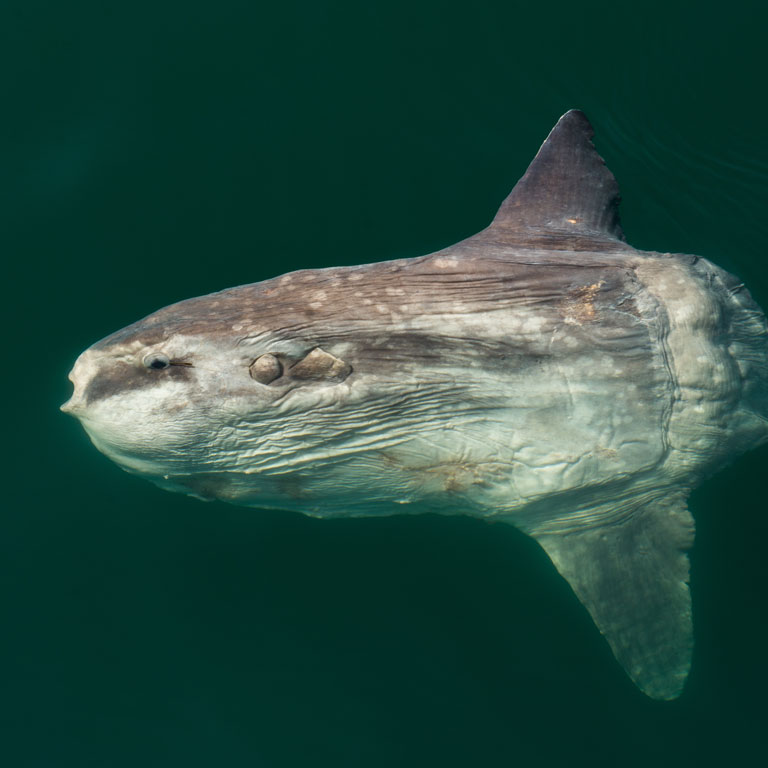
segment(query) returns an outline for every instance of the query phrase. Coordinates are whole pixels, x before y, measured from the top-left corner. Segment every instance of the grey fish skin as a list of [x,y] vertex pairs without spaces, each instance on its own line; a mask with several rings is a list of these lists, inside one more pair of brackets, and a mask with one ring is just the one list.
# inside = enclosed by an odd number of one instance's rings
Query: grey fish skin
[[301,271],[173,304],[96,343],[79,357],[70,376],[75,392],[62,409],[78,417],[97,448],[123,467],[169,490],[256,507],[294,510],[320,517],[369,516],[431,511],[472,516],[513,525],[538,540],[585,606],[629,676],[650,697],[668,700],[680,695],[691,664],[692,627],[686,550],[693,544],[694,525],[685,503],[691,489],[740,453],[768,440],[768,331],[763,313],[737,278],[697,256],[637,251],[625,242],[618,218],[619,187],[592,145],[593,130],[582,112],[573,109],[561,118],[487,230],[428,256],[353,267]]

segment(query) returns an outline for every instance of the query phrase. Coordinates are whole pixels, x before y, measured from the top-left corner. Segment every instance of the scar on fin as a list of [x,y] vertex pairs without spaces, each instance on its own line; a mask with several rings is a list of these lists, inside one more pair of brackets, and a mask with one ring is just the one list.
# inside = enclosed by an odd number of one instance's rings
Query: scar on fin
[[283,367],[278,358],[271,354],[264,354],[255,360],[249,367],[249,372],[252,379],[262,384],[268,384],[281,376],[283,371]]
[[344,361],[316,347],[308,353],[305,357],[290,368],[289,373],[294,379],[307,380],[343,381],[352,371],[352,367]]

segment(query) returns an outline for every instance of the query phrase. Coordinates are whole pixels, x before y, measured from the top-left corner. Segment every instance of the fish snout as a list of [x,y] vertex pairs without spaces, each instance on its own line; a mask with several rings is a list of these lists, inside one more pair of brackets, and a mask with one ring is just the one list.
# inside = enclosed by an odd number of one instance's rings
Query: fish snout
[[68,379],[72,383],[74,388],[71,397],[60,406],[60,410],[79,419],[85,411],[87,404],[87,400],[85,396],[87,385],[91,378],[91,374],[90,367],[85,359],[86,353],[84,353],[76,362],[73,368],[68,375]]
[[84,410],[84,402],[80,399],[76,399],[74,396],[60,406],[60,410],[65,413],[72,415],[76,417]]

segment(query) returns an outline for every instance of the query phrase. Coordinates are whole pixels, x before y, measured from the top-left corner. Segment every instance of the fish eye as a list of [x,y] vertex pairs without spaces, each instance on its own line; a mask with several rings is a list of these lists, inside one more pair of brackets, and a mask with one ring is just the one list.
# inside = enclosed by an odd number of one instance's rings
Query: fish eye
[[170,360],[165,354],[155,352],[147,355],[143,358],[143,363],[146,368],[155,370],[164,369],[170,366]]

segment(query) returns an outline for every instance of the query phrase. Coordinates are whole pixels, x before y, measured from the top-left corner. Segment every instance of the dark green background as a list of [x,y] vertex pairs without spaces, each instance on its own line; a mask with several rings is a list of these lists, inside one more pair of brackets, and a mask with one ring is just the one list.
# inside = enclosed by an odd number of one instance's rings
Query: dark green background
[[0,762],[10,768],[202,766],[698,766],[720,761],[739,766],[763,759],[767,682],[765,449],[745,456],[691,497],[699,535],[691,560],[697,643],[689,685],[676,703],[652,703],[628,682],[578,602],[534,543],[510,529],[436,516],[338,522],[203,503],[161,491],[120,471],[93,448],[76,422],[56,410],[71,391],[65,376],[79,351],[100,337],[170,302],[298,268],[360,263],[431,252],[484,228],[560,114],[578,105],[596,126],[598,147],[623,186],[623,226],[637,247],[701,253],[740,275],[768,307],[765,14],[760,3],[390,2],[49,2],[6,0],[1,11],[0,214],[3,234],[4,474],[1,549]]

